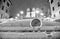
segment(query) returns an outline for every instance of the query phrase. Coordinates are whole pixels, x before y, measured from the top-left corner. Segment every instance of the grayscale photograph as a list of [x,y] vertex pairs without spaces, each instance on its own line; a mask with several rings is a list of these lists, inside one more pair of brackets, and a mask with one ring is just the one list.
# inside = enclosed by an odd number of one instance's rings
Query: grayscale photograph
[[60,39],[60,0],[0,0],[0,39]]

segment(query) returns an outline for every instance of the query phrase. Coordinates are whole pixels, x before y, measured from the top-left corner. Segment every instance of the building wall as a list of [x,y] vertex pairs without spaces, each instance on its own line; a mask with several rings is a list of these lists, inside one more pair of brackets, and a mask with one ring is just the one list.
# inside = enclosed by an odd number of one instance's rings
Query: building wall
[[4,9],[3,10],[7,13],[9,13],[9,9],[11,4],[8,0],[5,0],[5,3],[4,0],[2,0],[3,4],[2,2],[2,6],[4,6]]
[[2,10],[0,8],[0,19],[4,19],[4,18],[8,19],[9,17],[9,15]]
[[41,13],[44,14],[43,12],[44,11],[39,8],[28,8],[26,14],[27,12],[26,17],[40,17],[41,15]]
[[[60,6],[59,7],[58,4],[59,1],[59,6],[60,4],[60,0],[49,0],[51,9],[51,12],[52,16],[50,17],[58,19],[59,17],[60,19]],[[52,2],[51,3],[51,1],[52,1]]]
[[0,8],[0,17],[1,15],[2,13],[2,18],[9,18],[9,14],[7,13],[9,13],[9,9],[11,4],[10,0],[2,0],[2,2],[1,0],[2,4],[0,4],[1,5]]

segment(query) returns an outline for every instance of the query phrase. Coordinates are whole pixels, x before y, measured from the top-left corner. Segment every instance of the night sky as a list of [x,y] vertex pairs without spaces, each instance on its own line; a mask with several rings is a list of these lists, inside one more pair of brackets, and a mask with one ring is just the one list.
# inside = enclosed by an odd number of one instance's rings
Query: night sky
[[29,8],[39,8],[43,10],[45,12],[47,12],[48,8],[49,10],[50,8],[48,0],[11,0],[12,4],[10,8],[10,16],[11,16],[15,17],[18,12],[19,14],[19,11],[24,10],[22,11],[26,12],[26,9]]

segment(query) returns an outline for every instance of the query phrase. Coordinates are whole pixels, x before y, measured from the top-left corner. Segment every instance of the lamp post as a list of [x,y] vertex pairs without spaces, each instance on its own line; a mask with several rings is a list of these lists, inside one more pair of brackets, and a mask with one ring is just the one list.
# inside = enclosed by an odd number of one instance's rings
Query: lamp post
[[20,10],[20,14],[23,14],[25,12],[21,11]]
[[21,19],[23,18],[24,11],[20,11]]
[[40,11],[38,10],[36,10],[36,16],[37,18]]
[[18,18],[20,15],[21,14],[17,14]]
[[15,17],[16,20],[18,17]]

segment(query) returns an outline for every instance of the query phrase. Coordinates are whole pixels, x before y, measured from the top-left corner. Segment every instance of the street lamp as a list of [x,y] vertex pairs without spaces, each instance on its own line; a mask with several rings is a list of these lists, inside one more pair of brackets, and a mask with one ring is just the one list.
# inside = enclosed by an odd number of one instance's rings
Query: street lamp
[[15,17],[16,20],[18,17]]
[[20,10],[20,14],[23,14],[25,12],[21,11]]
[[36,12],[37,14],[40,13],[40,9],[38,8],[36,8]]
[[21,14],[17,14],[18,18],[20,15]]
[[41,13],[39,14],[42,16],[45,14]]
[[36,10],[37,15],[40,11],[38,10]]

